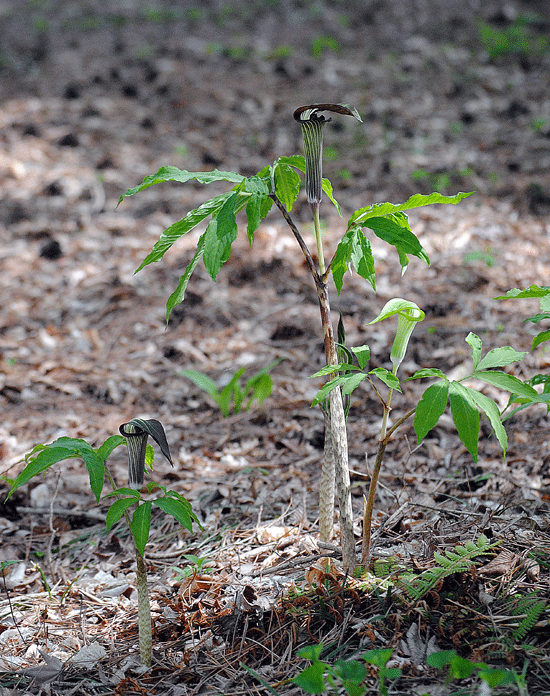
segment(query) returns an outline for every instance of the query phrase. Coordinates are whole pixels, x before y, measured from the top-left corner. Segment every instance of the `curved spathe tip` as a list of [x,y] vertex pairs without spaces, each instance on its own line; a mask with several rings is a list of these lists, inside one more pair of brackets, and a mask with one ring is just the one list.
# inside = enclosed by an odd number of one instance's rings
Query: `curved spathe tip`
[[330,103],[322,103],[318,104],[313,104],[299,107],[294,111],[293,116],[295,120],[302,123],[307,121],[326,122],[332,120],[324,116],[321,112],[326,111],[354,117],[358,121],[362,122],[360,115],[352,105],[345,103],[332,104]]

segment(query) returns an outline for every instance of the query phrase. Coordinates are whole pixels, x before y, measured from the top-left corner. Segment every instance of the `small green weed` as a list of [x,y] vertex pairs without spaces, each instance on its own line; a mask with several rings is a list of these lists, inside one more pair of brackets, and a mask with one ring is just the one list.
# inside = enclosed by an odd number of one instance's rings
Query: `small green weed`
[[277,360],[256,373],[243,384],[241,379],[245,372],[245,368],[241,368],[233,375],[228,383],[221,388],[206,374],[193,370],[183,370],[181,374],[191,380],[214,400],[224,417],[250,410],[255,400],[259,406],[272,394],[273,382],[269,372],[281,361]]
[[539,57],[549,50],[549,41],[547,37],[542,35],[536,35],[532,29],[537,19],[537,15],[521,15],[508,27],[504,29],[499,29],[486,22],[479,20],[478,25],[481,41],[491,60],[509,56],[528,57]]
[[336,54],[340,52],[341,47],[338,41],[334,38],[330,36],[319,36],[312,40],[310,50],[313,57],[318,58],[322,57],[326,51],[329,51]]

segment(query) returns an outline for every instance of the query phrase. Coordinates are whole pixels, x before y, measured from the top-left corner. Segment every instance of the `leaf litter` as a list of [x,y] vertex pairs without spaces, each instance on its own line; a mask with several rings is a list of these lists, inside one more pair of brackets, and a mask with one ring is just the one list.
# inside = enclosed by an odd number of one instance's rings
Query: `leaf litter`
[[[182,239],[163,265],[132,274],[175,213],[201,204],[196,192],[174,187],[134,208],[130,200],[114,212],[121,191],[174,157],[134,123],[135,103],[113,94],[96,94],[99,82],[89,90],[100,113],[79,118],[89,97],[75,99],[71,110],[61,98],[18,97],[3,104],[1,126],[5,144],[1,176],[7,202],[0,252],[2,315],[0,390],[4,415],[0,430],[3,475],[14,476],[23,456],[36,444],[64,435],[100,442],[135,414],[165,422],[177,472],[158,459],[154,476],[189,498],[206,531],[193,535],[157,516],[148,561],[155,636],[155,663],[149,675],[140,673],[137,657],[135,577],[129,540],[122,525],[107,533],[100,517],[106,506],[93,507],[84,466],[74,461],[25,489],[1,509],[3,582],[0,606],[0,683],[5,694],[253,694],[261,689],[241,665],[247,665],[285,696],[299,691],[286,681],[305,665],[295,657],[299,647],[322,642],[344,657],[374,647],[391,647],[404,668],[404,690],[427,689],[438,677],[421,663],[433,646],[457,649],[463,656],[522,669],[526,658],[533,692],[548,693],[548,652],[550,448],[547,414],[538,406],[509,423],[509,452],[504,464],[486,427],[476,466],[444,418],[419,449],[407,428],[390,444],[375,507],[375,565],[364,579],[345,578],[340,570],[338,549],[317,541],[316,512],[323,418],[308,406],[318,387],[308,377],[322,366],[315,298],[290,235],[269,217],[249,250],[243,229],[232,258],[214,285],[199,269],[166,332],[164,303],[191,254],[197,238]],[[538,184],[546,140],[523,123],[494,120],[511,153],[507,161],[490,143],[469,141],[467,131],[449,145],[429,100],[410,99],[408,119],[429,132],[429,148],[420,156],[410,138],[396,136],[409,85],[404,79],[395,93],[378,93],[368,125],[369,166],[359,165],[346,209],[366,204],[361,189],[373,200],[413,195],[423,182],[411,184],[410,172],[437,166],[453,169],[464,151],[476,161],[479,195],[451,210],[416,211],[412,225],[433,262],[429,270],[412,262],[403,280],[387,247],[374,240],[379,294],[375,297],[358,278],[347,279],[338,301],[352,345],[370,344],[372,357],[383,367],[392,339],[385,327],[365,328],[387,300],[397,295],[415,301],[427,314],[430,330],[414,336],[403,370],[411,374],[426,364],[459,373],[470,355],[463,340],[470,330],[482,335],[485,346],[511,344],[517,350],[530,350],[531,336],[522,321],[531,305],[490,299],[513,287],[550,284],[547,202],[528,187]],[[242,164],[243,132],[233,133],[234,86],[246,89],[241,67],[210,56],[201,42],[193,44],[205,69],[189,54],[173,65],[158,62],[169,81],[193,74],[197,105],[209,122],[188,137],[191,158],[199,169],[205,155],[223,160],[222,170]],[[193,367],[221,382],[240,366],[256,371],[280,357],[286,358],[273,372],[275,391],[260,409],[224,418],[179,373]],[[361,389],[349,415],[354,512],[359,519],[378,427],[372,395]],[[501,544],[411,602],[403,586],[437,567],[436,558],[483,535]],[[285,127],[269,127],[271,117],[303,101],[290,86],[274,89],[282,101],[241,107],[254,112],[263,148],[294,151]],[[415,84],[426,61],[441,65],[445,85],[461,52],[445,55],[436,43],[412,37],[397,61]],[[333,73],[358,79],[343,57],[330,56],[313,75],[320,90]],[[503,102],[499,66],[484,64],[478,89]],[[540,348],[513,369],[521,378],[548,370],[548,354]],[[367,64],[370,79],[391,87],[393,68],[382,55]],[[98,150],[54,145],[73,128],[82,141],[101,142]],[[344,231],[343,222],[328,215],[327,252]],[[209,87],[212,60],[227,73],[227,88]],[[395,410],[404,412],[419,394],[420,385],[410,385]],[[305,70],[312,62],[299,53],[280,70]],[[122,454],[111,461],[117,481],[125,483],[126,463]],[[490,190],[483,179],[497,167],[503,185]],[[178,144],[171,125],[160,123],[163,143]],[[251,60],[253,90],[266,62]],[[475,92],[481,120],[495,113]],[[526,168],[511,176],[516,153]],[[393,137],[400,137],[396,151],[384,150]],[[448,100],[449,114],[465,102]],[[498,391],[486,384],[486,394],[499,400]],[[364,103],[351,86],[349,101]],[[531,67],[529,84],[536,84],[537,66]],[[262,129],[274,132],[277,143],[270,143]],[[205,559],[200,567],[184,555]],[[44,246],[54,237],[61,249]]]

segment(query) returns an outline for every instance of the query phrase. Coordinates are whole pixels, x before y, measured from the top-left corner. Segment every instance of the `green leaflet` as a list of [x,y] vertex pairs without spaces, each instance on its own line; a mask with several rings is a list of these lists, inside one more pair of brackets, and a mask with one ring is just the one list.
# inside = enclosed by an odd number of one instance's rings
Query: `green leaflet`
[[106,461],[109,456],[114,449],[119,446],[126,443],[126,439],[120,435],[116,435],[108,437],[100,447],[95,450],[97,454],[102,461]]
[[98,502],[100,498],[103,487],[104,479],[104,471],[105,469],[104,462],[93,449],[82,448],[80,452],[80,456],[85,463],[89,476],[90,486]]
[[436,383],[427,388],[417,406],[414,419],[414,429],[417,436],[417,444],[420,444],[428,433],[437,423],[440,417],[443,413],[447,405],[449,390],[449,382],[445,380]]
[[197,244],[197,248],[193,257],[193,258],[187,266],[185,272],[180,278],[177,288],[169,297],[167,302],[166,321],[168,323],[172,309],[184,300],[185,292],[190,279],[193,272],[204,253],[205,238],[206,234],[205,232],[200,238]]
[[361,382],[367,378],[367,375],[363,373],[353,373],[355,374],[348,375],[346,380],[342,386],[342,394],[347,395],[351,394],[357,387]]
[[426,378],[433,377],[439,377],[446,380],[446,376],[439,368],[423,368],[423,369],[416,371],[412,376],[407,378],[405,381],[416,379]]
[[533,338],[532,347],[533,350],[537,347],[542,343],[547,341],[550,340],[550,330],[546,330],[544,331],[543,331],[538,334]]
[[417,238],[412,232],[408,223],[407,216],[402,213],[396,213],[382,217],[370,217],[360,223],[362,227],[369,227],[381,239],[391,245],[395,246],[399,254],[400,262],[403,269],[408,265],[408,254],[413,255],[423,260],[429,265],[430,261],[422,246]]
[[507,440],[507,434],[502,423],[500,412],[496,403],[491,399],[477,390],[471,389],[470,394],[472,398],[480,409],[484,411],[490,422],[497,438],[503,450],[504,456],[506,455],[508,441]]
[[393,389],[401,392],[400,384],[398,378],[388,370],[385,368],[379,367],[372,370],[367,374],[373,374],[377,376],[389,389]]
[[[26,456],[27,465],[17,476],[9,493],[8,498],[12,495],[14,491],[37,475],[47,470],[50,466],[66,459],[75,458],[83,459],[89,474],[90,484],[97,501],[99,500],[103,486],[104,474],[104,460],[85,440],[63,437],[47,445],[40,445],[34,448],[32,452]],[[120,442],[113,445],[117,446]]]
[[133,515],[131,523],[131,531],[137,549],[141,556],[143,556],[149,537],[151,517],[151,511],[152,505],[151,501],[146,501],[138,506]]
[[267,214],[273,202],[269,197],[269,189],[265,180],[258,176],[254,176],[244,180],[244,192],[251,194],[246,204],[247,226],[247,234],[250,245],[254,239],[254,233],[258,227],[261,221]]
[[192,531],[192,519],[190,515],[190,508],[189,504],[186,504],[180,500],[170,497],[162,497],[154,501],[154,504],[166,513],[171,515],[184,527],[190,531]]
[[477,458],[480,416],[477,405],[470,392],[472,391],[456,381],[450,382],[449,397],[452,415],[459,437],[477,463]]
[[231,246],[237,237],[238,229],[235,216],[235,208],[238,196],[238,192],[233,192],[214,216],[208,226],[204,238],[204,263],[212,279],[215,280],[219,271],[224,263],[228,260],[231,250]]
[[52,444],[45,446],[38,446],[34,448],[30,455],[27,455],[27,466],[18,474],[8,495],[7,499],[20,487],[26,483],[35,476],[45,471],[54,464],[62,460],[78,456],[77,451],[73,448],[62,447]]
[[212,397],[216,398],[219,394],[218,388],[215,382],[210,377],[203,373],[193,370],[184,370],[180,373],[194,382],[194,384],[207,393]]
[[161,235],[159,239],[154,245],[151,251],[137,269],[136,273],[151,263],[159,261],[164,255],[167,250],[181,237],[193,229],[208,216],[213,215],[222,208],[226,201],[235,193],[231,192],[226,192],[207,201],[197,208],[191,211],[182,219],[168,227]]
[[478,366],[481,357],[481,353],[482,343],[480,338],[474,333],[470,332],[466,338],[465,341],[469,344],[472,349],[473,368],[476,370]]
[[371,218],[421,207],[432,204],[456,204],[466,197],[470,196],[474,192],[464,193],[460,192],[455,195],[450,197],[437,193],[433,193],[428,195],[416,194],[410,197],[405,203],[399,204],[386,203],[371,205],[355,211],[351,217],[348,224],[348,228],[354,224],[358,224],[363,225],[365,221]]
[[300,177],[290,165],[278,161],[274,167],[275,193],[281,202],[286,208],[290,212],[298,196],[300,188]]
[[131,498],[120,498],[113,503],[107,512],[106,517],[106,526],[108,532],[116,522],[118,522],[123,515],[128,509],[130,507],[136,503],[136,498],[129,497]]
[[146,176],[141,184],[133,188],[128,189],[120,198],[118,204],[120,204],[124,198],[135,194],[148,188],[153,185],[170,181],[182,183],[186,183],[193,180],[203,184],[207,184],[220,181],[226,181],[236,183],[242,182],[245,177],[234,172],[220,171],[216,170],[209,172],[190,172],[185,170],[181,170],[173,166],[164,166],[159,169],[156,174]]
[[503,367],[522,360],[527,354],[527,352],[518,352],[509,346],[502,347],[491,350],[483,357],[475,367],[476,371],[489,369],[495,367]]
[[348,265],[351,261],[356,272],[368,282],[375,291],[375,274],[374,259],[372,253],[370,241],[367,239],[359,226],[348,229],[340,241],[333,259],[331,267],[333,278],[337,292],[340,293],[343,283],[343,278],[348,269]]
[[488,371],[475,371],[472,376],[492,385],[531,400],[539,397],[538,393],[534,388],[515,377],[506,373],[498,371],[486,370]]
[[545,287],[536,285],[532,285],[528,288],[523,290],[516,288],[508,290],[504,295],[498,296],[492,299],[498,300],[505,299],[543,298],[550,295],[550,287]]

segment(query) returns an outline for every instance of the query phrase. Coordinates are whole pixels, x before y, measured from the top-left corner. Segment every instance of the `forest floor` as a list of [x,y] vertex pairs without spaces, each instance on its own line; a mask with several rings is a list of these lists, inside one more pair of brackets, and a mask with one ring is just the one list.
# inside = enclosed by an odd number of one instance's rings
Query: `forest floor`
[[[301,131],[291,117],[295,107],[316,102],[349,102],[358,108],[364,124],[337,117],[325,131],[325,171],[345,212],[340,219],[327,201],[322,206],[327,254],[334,250],[351,211],[374,202],[402,202],[414,193],[476,191],[457,206],[433,206],[410,212],[411,226],[431,258],[429,268],[416,258],[402,278],[395,250],[374,239],[378,293],[356,276],[346,277],[342,293],[333,295],[334,321],[342,312],[349,345],[370,345],[371,367],[387,366],[394,327],[390,322],[366,326],[392,296],[416,301],[427,315],[412,337],[403,375],[434,366],[459,379],[471,362],[467,333],[480,335],[484,351],[507,345],[529,354],[508,371],[523,379],[549,372],[548,344],[531,351],[532,337],[546,326],[523,322],[538,311],[537,301],[494,301],[511,287],[550,286],[550,56],[544,3],[413,2],[406,13],[398,0],[338,3],[310,2],[159,4],[91,0],[83,4],[46,1],[0,5],[0,296],[0,405],[1,537],[0,694],[303,694],[290,680],[308,663],[296,656],[301,647],[323,643],[326,662],[387,647],[403,676],[389,684],[389,694],[483,693],[474,677],[451,684],[425,660],[428,652],[453,649],[466,659],[515,670],[518,680],[494,693],[549,694],[550,502],[550,439],[546,408],[534,405],[507,422],[509,445],[505,460],[488,424],[483,422],[476,464],[445,415],[419,448],[411,424],[402,427],[390,444],[375,503],[374,568],[359,579],[343,576],[338,550],[319,546],[317,518],[324,417],[310,404],[322,381],[309,379],[323,364],[322,336],[315,289],[290,229],[271,211],[248,246],[245,225],[215,284],[199,264],[183,301],[165,325],[165,303],[194,252],[199,230],[181,239],[160,262],[133,274],[163,230],[224,187],[158,185],[116,206],[122,193],[165,164],[193,171],[218,168],[252,175],[279,156],[301,153]],[[136,594],[132,546],[122,524],[106,532],[104,518],[110,498],[96,506],[82,460],[67,460],[3,500],[32,447],[68,435],[98,446],[131,417],[156,418],[164,424],[176,468],[158,456],[152,478],[186,496],[204,528],[191,534],[156,512],[147,559],[154,625],[154,665],[144,674],[137,663]],[[353,396],[348,425],[357,538],[382,415],[373,392],[361,388]],[[247,378],[274,362],[272,395],[260,406],[226,417],[182,372],[197,369],[223,385],[241,367]],[[429,382],[410,382],[393,398],[394,420],[414,406]],[[308,209],[302,197],[292,213],[309,245],[313,243]],[[128,467],[121,448],[108,460],[116,482],[124,486]],[[466,566],[444,568],[456,546],[468,550]],[[377,694],[377,670],[368,666],[364,693]],[[486,386],[483,391],[505,408],[508,396]]]

